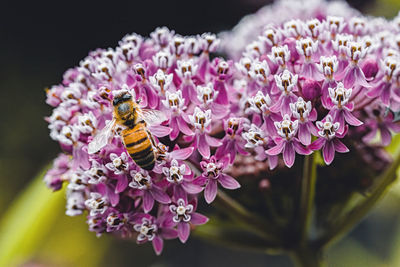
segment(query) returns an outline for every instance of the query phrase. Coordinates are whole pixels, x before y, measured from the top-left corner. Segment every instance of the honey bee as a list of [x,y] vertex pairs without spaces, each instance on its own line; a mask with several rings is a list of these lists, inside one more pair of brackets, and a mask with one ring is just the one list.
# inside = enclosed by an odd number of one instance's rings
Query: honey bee
[[91,154],[95,153],[108,144],[114,135],[116,126],[122,129],[120,132],[125,148],[131,157],[138,166],[145,170],[151,170],[154,168],[156,156],[156,147],[153,136],[146,126],[150,126],[159,124],[167,119],[164,113],[158,110],[140,109],[139,102],[134,100],[133,94],[126,90],[120,90],[115,93],[112,104],[113,104],[113,119],[107,123],[105,127],[97,133],[89,144],[88,149],[88,153]]

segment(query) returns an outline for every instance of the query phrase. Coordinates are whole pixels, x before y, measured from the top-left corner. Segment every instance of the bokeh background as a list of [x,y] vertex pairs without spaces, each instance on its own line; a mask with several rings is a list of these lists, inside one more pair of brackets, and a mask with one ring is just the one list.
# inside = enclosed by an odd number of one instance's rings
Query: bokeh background
[[[67,1],[53,1],[45,3],[39,1],[3,3],[0,18],[0,176],[0,228],[12,220],[13,227],[18,231],[19,220],[31,223],[32,227],[21,235],[24,239],[18,251],[14,251],[16,261],[25,266],[246,266],[291,266],[289,259],[282,256],[271,256],[225,248],[193,238],[185,245],[173,241],[167,242],[163,255],[156,258],[150,246],[138,246],[133,242],[118,240],[108,237],[97,238],[88,231],[83,217],[71,218],[64,215],[64,197],[61,193],[51,194],[42,183],[33,184],[32,188],[42,188],[41,197],[25,189],[41,171],[59,152],[58,145],[49,138],[47,126],[43,119],[52,111],[45,103],[45,88],[61,81],[64,71],[76,65],[91,50],[116,46],[118,41],[127,33],[136,32],[146,36],[158,26],[164,25],[183,35],[229,30],[245,15],[256,11],[271,1],[263,0],[213,0],[191,1],[167,0],[155,1],[114,1],[105,2]],[[395,186],[369,217],[365,220],[345,239],[336,244],[328,254],[328,266],[400,266],[400,190]],[[352,0],[349,4],[365,13],[377,16],[394,17],[400,8],[400,0],[378,0],[374,1]],[[13,213],[22,203],[31,203],[30,207],[19,209],[19,214]],[[52,210],[41,217],[34,216],[44,209]],[[17,242],[18,238],[9,233],[10,242]]]

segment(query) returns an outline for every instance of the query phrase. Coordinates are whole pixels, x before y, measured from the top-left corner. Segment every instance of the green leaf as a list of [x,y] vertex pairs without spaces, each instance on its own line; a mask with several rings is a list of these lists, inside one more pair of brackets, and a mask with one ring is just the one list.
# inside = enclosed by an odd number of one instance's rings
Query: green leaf
[[42,180],[45,171],[42,171],[26,188],[20,195],[16,196],[15,200],[5,213],[0,223],[0,266],[19,266],[28,262],[34,263],[39,262],[49,266],[81,266],[83,267],[98,266],[103,258],[108,245],[109,240],[103,237],[99,239],[93,233],[89,232],[86,224],[84,215],[71,218],[65,215],[65,190],[61,190],[57,192],[53,192],[45,186]]
[[37,244],[41,242],[49,230],[49,226],[54,222],[56,218],[53,213],[57,209],[62,208],[63,196],[62,192],[53,193],[45,186],[42,180],[45,170],[36,177],[14,202],[8,209],[0,223],[0,266],[4,266],[17,265],[24,261],[31,256]]

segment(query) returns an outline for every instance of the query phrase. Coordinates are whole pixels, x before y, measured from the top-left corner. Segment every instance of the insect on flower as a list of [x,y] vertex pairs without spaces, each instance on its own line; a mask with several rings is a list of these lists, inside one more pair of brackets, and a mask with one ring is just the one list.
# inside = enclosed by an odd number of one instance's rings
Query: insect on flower
[[131,157],[137,165],[146,170],[152,170],[155,164],[156,155],[155,150],[156,145],[153,137],[147,126],[155,125],[159,124],[167,119],[165,115],[161,111],[148,109],[141,109],[139,105],[140,101],[134,101],[134,94],[125,89],[120,89],[122,90],[115,91],[113,101],[113,119],[107,123],[103,129],[95,135],[93,140],[89,144],[88,150],[89,154],[93,154],[97,152],[102,148],[107,145],[114,135],[116,126],[121,127],[122,128],[121,135],[126,149]]

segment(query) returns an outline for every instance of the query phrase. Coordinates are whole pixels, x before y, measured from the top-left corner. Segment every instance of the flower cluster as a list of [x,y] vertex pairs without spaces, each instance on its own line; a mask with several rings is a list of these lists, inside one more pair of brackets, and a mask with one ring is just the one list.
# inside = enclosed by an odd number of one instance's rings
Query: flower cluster
[[[51,138],[59,143],[63,151],[45,177],[46,185],[57,191],[67,182],[67,215],[73,216],[83,214],[86,210],[89,229],[97,234],[110,233],[136,239],[139,244],[151,241],[157,254],[161,253],[164,239],[179,238],[184,244],[194,226],[206,223],[208,218],[196,212],[199,196],[203,193],[206,203],[212,203],[216,197],[218,188],[236,189],[241,186],[229,173],[230,167],[243,157],[268,164],[270,170],[294,166],[296,154],[307,155],[321,151],[326,165],[332,164],[336,152],[344,153],[359,143],[368,146],[377,140],[378,130],[381,137],[378,141],[385,146],[391,142],[391,131],[400,132],[400,126],[394,119],[395,112],[400,111],[400,16],[391,21],[363,17],[351,9],[345,14],[357,14],[346,18],[311,12],[303,19],[259,21],[263,28],[257,40],[246,45],[240,58],[234,61],[216,57],[210,60],[210,54],[217,51],[220,41],[214,34],[207,33],[197,36],[182,36],[164,27],[158,28],[147,38],[134,34],[126,35],[115,49],[99,49],[92,52],[75,67],[64,74],[62,83],[47,90],[47,103],[55,109],[47,119]],[[109,142],[98,153],[88,154],[88,145],[113,117],[113,96],[122,90],[130,92],[142,107],[162,111],[168,119],[160,125],[147,128],[153,136],[156,161],[154,168],[149,171],[143,170],[132,160],[117,129],[113,132]],[[250,34],[258,34],[258,26]],[[332,5],[322,2],[325,8]],[[275,6],[264,10],[276,10]],[[309,0],[310,5],[317,2]]]
[[[47,118],[51,138],[59,143],[64,153],[59,156],[45,178],[47,185],[54,190],[60,190],[64,181],[68,182],[66,214],[72,216],[88,213],[87,221],[90,230],[97,234],[112,233],[125,237],[136,237],[138,243],[151,241],[157,254],[161,253],[164,239],[178,238],[185,243],[193,226],[206,223],[208,218],[196,212],[198,197],[205,187],[206,201],[213,202],[217,192],[217,180],[224,188],[233,189],[240,187],[238,182],[223,172],[230,162],[230,158],[210,156],[224,142],[214,137],[213,131],[229,113],[228,93],[231,89],[232,62],[217,58],[210,60],[209,54],[216,51],[220,42],[214,34],[207,33],[197,36],[184,37],[164,27],[156,29],[148,39],[136,34],[126,35],[115,49],[99,49],[91,53],[76,67],[67,71],[64,75],[62,84],[54,86],[47,90],[47,103],[54,108],[52,115]],[[110,132],[111,139],[98,153],[88,154],[88,146],[96,134],[102,130],[113,117],[113,96],[122,90],[130,92],[143,108],[163,111],[167,118],[163,125],[147,127],[153,136],[156,164],[151,171],[143,170],[132,160],[117,129]],[[202,166],[210,171],[213,165],[213,174],[201,173]],[[199,165],[199,158],[210,162],[206,167]]]

